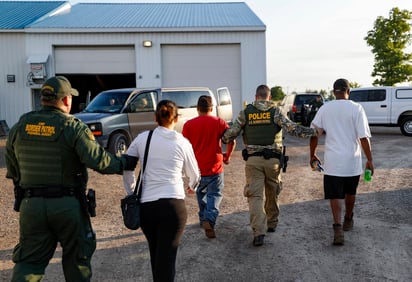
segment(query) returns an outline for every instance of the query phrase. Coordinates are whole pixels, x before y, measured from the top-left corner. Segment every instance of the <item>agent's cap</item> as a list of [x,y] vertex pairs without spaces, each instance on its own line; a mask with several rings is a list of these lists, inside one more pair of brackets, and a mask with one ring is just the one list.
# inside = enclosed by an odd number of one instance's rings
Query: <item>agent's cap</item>
[[213,107],[213,104],[211,96],[203,95],[199,97],[198,101],[197,106],[202,109],[207,109]]
[[333,91],[336,92],[345,92],[350,88],[349,83],[349,81],[345,79],[341,78],[336,80],[333,85]]
[[48,79],[43,85],[41,89],[41,94],[43,99],[47,100],[51,100],[65,97],[70,95],[75,96],[79,96],[79,94],[77,90],[72,88],[70,83],[66,77],[62,76],[56,76]]

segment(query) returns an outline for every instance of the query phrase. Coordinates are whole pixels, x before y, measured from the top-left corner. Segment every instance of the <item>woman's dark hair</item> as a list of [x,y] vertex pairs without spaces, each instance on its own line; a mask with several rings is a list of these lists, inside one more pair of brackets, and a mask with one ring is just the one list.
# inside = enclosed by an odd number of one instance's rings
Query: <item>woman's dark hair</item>
[[168,100],[161,100],[157,105],[156,111],[155,114],[156,118],[156,122],[161,126],[168,125],[178,116],[178,108],[174,101]]

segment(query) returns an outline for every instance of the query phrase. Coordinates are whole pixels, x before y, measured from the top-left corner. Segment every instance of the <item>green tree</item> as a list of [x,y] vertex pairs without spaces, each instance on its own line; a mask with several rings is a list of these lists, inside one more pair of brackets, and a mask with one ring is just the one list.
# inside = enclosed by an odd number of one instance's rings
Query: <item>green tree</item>
[[271,88],[271,92],[272,100],[275,101],[280,101],[284,98],[285,94],[283,91],[281,86],[276,86]]
[[326,97],[325,95],[325,99],[329,101],[335,100],[336,98],[334,95],[332,89]]
[[356,88],[362,87],[361,86],[359,83],[355,82],[350,82],[349,84],[351,89]]
[[319,94],[321,94],[325,100],[326,98],[327,100],[328,94],[327,90],[323,89],[322,88],[319,92]]
[[373,85],[385,85],[392,86],[398,83],[412,81],[412,53],[406,53],[405,49],[411,42],[412,35],[410,34],[411,26],[412,12],[407,10],[401,10],[398,8],[394,8],[390,11],[389,18],[385,18],[380,15],[375,21],[374,28],[368,32],[365,38],[368,46],[372,47],[372,52],[375,58],[374,68],[372,74],[373,77],[379,77],[373,81]]

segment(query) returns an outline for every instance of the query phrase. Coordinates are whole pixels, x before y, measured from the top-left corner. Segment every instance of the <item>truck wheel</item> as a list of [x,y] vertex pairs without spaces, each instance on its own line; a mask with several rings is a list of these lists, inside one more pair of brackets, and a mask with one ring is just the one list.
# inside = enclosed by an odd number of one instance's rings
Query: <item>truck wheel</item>
[[124,134],[120,133],[115,133],[110,139],[108,149],[110,153],[117,155],[125,154],[128,148],[129,144],[128,139]]
[[411,116],[404,118],[401,122],[400,127],[402,134],[406,136],[412,136],[412,116]]

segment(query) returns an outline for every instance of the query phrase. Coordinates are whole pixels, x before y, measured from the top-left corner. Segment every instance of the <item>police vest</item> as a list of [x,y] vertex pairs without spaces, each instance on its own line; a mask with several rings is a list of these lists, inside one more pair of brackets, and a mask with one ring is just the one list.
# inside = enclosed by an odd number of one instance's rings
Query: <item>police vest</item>
[[246,144],[251,145],[272,145],[279,139],[277,135],[279,135],[281,141],[281,128],[274,121],[275,112],[275,108],[271,108],[266,111],[260,111],[255,107],[249,104],[244,111],[245,115],[244,140]]
[[32,112],[22,117],[19,122],[19,130],[18,137],[15,144],[16,152],[20,173],[20,182],[23,187],[56,186],[69,185],[73,183],[66,183],[64,167],[64,162],[70,162],[67,152],[63,152],[66,144],[62,135],[66,123],[74,117],[54,112],[47,113],[41,111],[37,112]]

